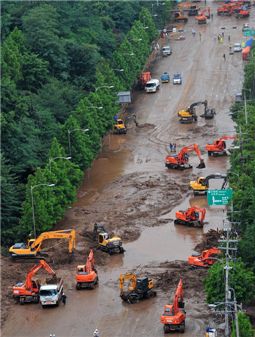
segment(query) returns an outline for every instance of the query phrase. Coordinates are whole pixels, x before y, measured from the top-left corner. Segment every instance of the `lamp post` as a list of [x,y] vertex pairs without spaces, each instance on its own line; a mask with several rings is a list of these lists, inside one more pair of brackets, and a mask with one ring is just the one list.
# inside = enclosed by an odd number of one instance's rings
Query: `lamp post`
[[95,90],[96,93],[99,89],[104,88],[110,89],[115,87],[113,85],[109,85],[108,87],[108,85],[104,85],[104,86],[97,87]]
[[60,157],[62,156],[58,157],[50,158],[49,159],[50,173],[51,171],[51,164],[54,160],[59,159],[70,160],[71,159],[70,155],[69,157]]
[[36,238],[36,232],[35,219],[34,202],[33,192],[34,188],[38,187],[39,186],[46,186],[51,187],[55,186],[55,184],[51,184],[41,183],[43,184],[32,185],[30,190],[31,192],[31,196],[32,212],[33,225],[34,233],[34,238]]
[[96,106],[90,105],[89,108],[96,109],[100,110],[104,108],[101,106]]
[[120,69],[112,69],[115,71],[120,72],[124,72],[124,69],[122,68]]
[[73,131],[80,131],[84,132],[84,133],[89,131],[89,129],[85,129],[78,128],[70,130],[68,128],[68,139],[69,153],[71,158],[71,138],[70,136]]

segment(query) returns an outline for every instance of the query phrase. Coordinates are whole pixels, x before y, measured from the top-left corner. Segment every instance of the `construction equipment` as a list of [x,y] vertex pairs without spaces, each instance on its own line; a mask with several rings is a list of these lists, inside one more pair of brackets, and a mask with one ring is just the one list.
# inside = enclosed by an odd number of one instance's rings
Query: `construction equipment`
[[199,208],[196,206],[189,208],[185,211],[180,210],[176,212],[176,218],[174,222],[175,225],[186,225],[186,226],[202,228],[204,224],[204,220],[206,212],[206,209],[204,208]]
[[39,260],[39,263],[33,266],[31,270],[27,273],[26,279],[24,283],[18,283],[14,286],[13,287],[13,296],[15,300],[21,304],[34,302],[32,303],[39,303],[39,296],[40,284],[38,280],[34,280],[33,278],[38,271],[43,268],[45,270],[54,277],[56,276],[55,271],[43,260]]
[[199,14],[194,18],[196,19],[198,24],[205,24],[207,23],[207,19],[211,18],[210,17],[210,7],[207,7],[205,8],[199,12]]
[[174,14],[174,21],[177,22],[182,22],[187,23],[188,21],[188,17],[184,15],[182,11],[176,11]]
[[154,297],[156,296],[156,292],[153,290],[154,286],[154,284],[152,280],[147,277],[137,278],[136,274],[130,273],[126,273],[125,275],[121,274],[119,278],[119,280],[120,296],[122,300],[131,304],[136,303],[141,300],[149,298]]
[[78,290],[82,288],[88,288],[92,289],[97,285],[98,281],[98,277],[97,272],[94,265],[94,254],[92,249],[90,249],[90,253],[89,254],[85,265],[79,265],[77,266],[76,279],[76,289]]
[[221,252],[218,248],[214,247],[211,248],[203,251],[202,252],[201,254],[195,254],[188,257],[188,264],[192,266],[197,267],[207,268],[214,264],[217,260],[217,256],[221,254]]
[[204,105],[204,113],[199,117],[203,117],[206,119],[211,119],[214,117],[215,113],[215,109],[208,108],[208,101],[206,100],[204,101],[200,101],[192,103],[189,107],[183,110],[181,110],[178,112],[178,116],[180,117],[179,121],[184,124],[184,123],[187,124],[198,121],[197,120],[197,117],[195,107],[199,105]]
[[223,136],[213,142],[213,144],[206,144],[206,147],[205,147],[208,152],[208,156],[222,156],[227,155],[226,148],[226,144],[225,140],[233,140],[237,137],[233,136]]
[[184,333],[185,329],[185,325],[186,313],[184,309],[183,287],[182,279],[180,279],[176,291],[174,295],[174,300],[173,304],[167,305],[164,306],[164,311],[160,318],[161,323],[164,324],[164,333],[167,333],[173,331],[177,331],[183,333]]
[[147,82],[151,80],[151,73],[149,72],[142,72],[138,80],[138,86],[140,89],[144,89]]
[[121,119],[117,119],[116,124],[114,126],[113,133],[116,134],[125,134],[127,133],[127,129],[125,125],[123,120]]
[[168,155],[165,159],[165,166],[169,169],[180,169],[180,170],[192,168],[192,165],[189,164],[189,157],[188,152],[195,151],[200,161],[200,164],[196,167],[199,168],[205,168],[205,164],[203,159],[202,159],[200,150],[197,144],[193,144],[182,148],[180,152],[176,155]]
[[121,238],[117,236],[112,236],[114,237],[110,238],[109,234],[106,230],[103,225],[96,223],[94,225],[94,229],[93,236],[94,240],[98,240],[98,248],[110,254],[111,255],[116,253],[120,253],[120,254],[124,253],[125,250],[122,246],[122,242]]
[[45,240],[56,239],[64,239],[68,240],[69,244],[69,254],[72,254],[75,247],[75,236],[76,232],[72,229],[67,229],[69,230],[61,230],[41,233],[36,239],[29,239],[27,243],[27,245],[24,243],[16,243],[12,246],[10,247],[9,252],[13,258],[29,258],[37,256],[40,253],[42,244]]
[[206,177],[207,178],[202,177],[196,178],[198,179],[194,181],[190,181],[190,186],[193,191],[194,195],[206,195],[209,188],[209,181],[212,179],[223,179],[223,183],[221,189],[225,189],[225,188],[227,184],[227,175],[221,174],[213,174]]
[[244,7],[245,8],[241,7],[243,8],[240,8],[238,12],[236,14],[236,18],[246,18],[250,16],[250,11]]
[[197,16],[199,12],[200,8],[198,7],[196,6],[198,5],[191,5],[189,10],[188,12],[188,16]]

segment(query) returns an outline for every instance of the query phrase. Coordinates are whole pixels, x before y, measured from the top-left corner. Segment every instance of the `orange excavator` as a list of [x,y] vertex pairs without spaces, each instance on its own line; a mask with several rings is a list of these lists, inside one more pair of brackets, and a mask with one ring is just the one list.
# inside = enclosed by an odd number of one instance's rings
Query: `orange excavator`
[[98,281],[98,277],[97,272],[94,265],[94,254],[92,249],[91,249],[89,254],[85,265],[79,265],[77,266],[76,279],[76,289],[79,290],[83,288],[90,288],[92,289],[97,285]]
[[192,165],[189,164],[189,157],[188,152],[195,151],[200,161],[200,164],[196,167],[199,168],[205,168],[205,164],[203,159],[202,159],[200,150],[197,144],[193,144],[182,148],[180,152],[176,155],[168,155],[165,159],[165,166],[169,169],[182,169],[180,170],[192,168]]
[[180,279],[174,296],[174,300],[173,304],[167,305],[164,306],[164,311],[160,318],[161,323],[164,324],[164,333],[167,333],[173,331],[177,331],[183,333],[184,333],[185,329],[185,325],[186,313],[184,309],[183,286],[182,279]]
[[206,212],[206,209],[204,208],[199,208],[195,206],[190,208],[189,208],[185,211],[180,210],[176,212],[176,218],[174,222],[175,225],[186,225],[186,226],[202,228],[204,224],[204,220]]
[[237,137],[233,136],[222,136],[222,137],[214,141],[213,144],[206,144],[206,147],[205,147],[208,152],[208,156],[220,156],[227,155],[226,148],[226,144],[225,140],[233,140]]
[[13,296],[16,301],[21,304],[34,302],[32,303],[39,303],[39,295],[40,285],[39,281],[33,279],[33,278],[38,271],[43,268],[45,270],[51,275],[52,275],[54,279],[56,276],[55,271],[47,264],[45,260],[39,260],[39,263],[33,266],[31,270],[27,273],[26,279],[24,283],[18,283],[14,286],[13,287]]
[[202,252],[200,255],[192,255],[188,257],[188,264],[194,267],[198,267],[207,268],[214,264],[217,260],[217,256],[221,254],[221,252],[218,248],[214,247],[211,248],[203,251]]
[[207,23],[207,19],[211,18],[210,17],[210,7],[207,7],[205,8],[199,12],[199,14],[194,18],[196,19],[198,24],[205,24]]

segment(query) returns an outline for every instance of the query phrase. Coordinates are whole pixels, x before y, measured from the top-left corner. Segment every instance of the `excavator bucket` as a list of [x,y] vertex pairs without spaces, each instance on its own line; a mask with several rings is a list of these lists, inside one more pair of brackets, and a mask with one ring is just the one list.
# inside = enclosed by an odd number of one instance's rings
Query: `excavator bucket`
[[204,160],[201,160],[199,165],[196,167],[202,169],[206,167],[205,162],[204,164]]

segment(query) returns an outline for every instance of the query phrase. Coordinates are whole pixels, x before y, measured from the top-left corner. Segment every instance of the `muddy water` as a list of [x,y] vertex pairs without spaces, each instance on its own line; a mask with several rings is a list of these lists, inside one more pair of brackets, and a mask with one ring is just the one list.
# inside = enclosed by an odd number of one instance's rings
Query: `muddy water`
[[[228,165],[227,158],[208,158],[203,148],[207,142],[211,142],[220,135],[233,133],[234,127],[228,113],[235,93],[240,91],[242,83],[242,62],[240,54],[228,55],[228,44],[226,40],[221,46],[213,38],[218,34],[221,26],[225,26],[225,36],[231,34],[232,43],[241,41],[241,26],[243,22],[232,18],[220,18],[215,15],[213,21],[202,27],[196,25],[193,17],[185,27],[186,41],[171,41],[174,54],[157,62],[153,70],[153,77],[157,78],[166,70],[172,75],[179,70],[183,75],[183,86],[161,85],[160,92],[149,95],[142,93],[136,94],[134,102],[129,108],[131,113],[135,113],[140,127],[136,128],[131,121],[127,136],[110,136],[106,139],[102,153],[87,173],[78,195],[78,202],[66,213],[65,224],[75,224],[77,230],[82,230],[85,216],[96,222],[98,216],[108,212],[112,201],[108,190],[130,196],[133,187],[124,184],[132,174],[137,176],[138,183],[142,174],[149,179],[155,172],[159,175],[166,174],[178,184],[182,184],[185,178],[192,179],[200,175],[204,176],[217,172],[226,172]],[[138,240],[124,244],[127,252],[122,256],[114,256],[107,265],[99,267],[100,286],[95,291],[75,292],[74,287],[74,270],[64,269],[59,272],[65,278],[67,298],[67,306],[56,309],[42,310],[39,305],[14,306],[1,335],[8,337],[45,337],[54,332],[57,337],[90,337],[96,326],[101,332],[102,337],[139,336],[155,337],[164,335],[159,319],[163,306],[169,298],[169,294],[158,291],[158,297],[132,306],[125,305],[120,301],[117,280],[120,272],[131,270],[143,271],[143,266],[168,260],[186,259],[200,239],[203,232],[213,228],[221,228],[224,216],[224,208],[208,207],[204,197],[195,197],[189,192],[179,199],[175,207],[171,206],[159,212],[155,211],[155,218],[162,219],[164,224],[156,227],[141,227],[142,232]],[[196,169],[197,158],[191,154],[190,161],[194,166],[193,170],[182,172],[167,171],[164,166],[164,158],[168,152],[169,141],[177,143],[177,150],[186,145],[198,143],[201,147],[207,168],[203,170]],[[199,120],[197,125],[180,125],[176,117],[177,111],[196,101],[208,99],[209,107],[215,107],[217,114],[213,121]],[[175,210],[188,208],[189,204],[207,208],[206,219],[207,223],[203,230],[174,226],[173,222]],[[201,316],[201,311],[205,310],[205,305],[193,297],[187,300],[187,327],[184,336],[194,337],[203,336],[205,326],[208,322]],[[79,216],[77,211],[97,205],[98,200],[105,199],[105,203],[100,203],[95,213]],[[200,42],[198,34],[195,38],[190,35],[192,26],[203,35]],[[220,187],[220,181],[212,181],[210,188]],[[122,184],[114,183],[123,176]],[[227,61],[223,62],[223,53],[227,54]],[[232,29],[236,24],[239,29]],[[109,207],[104,209],[106,202]]]

